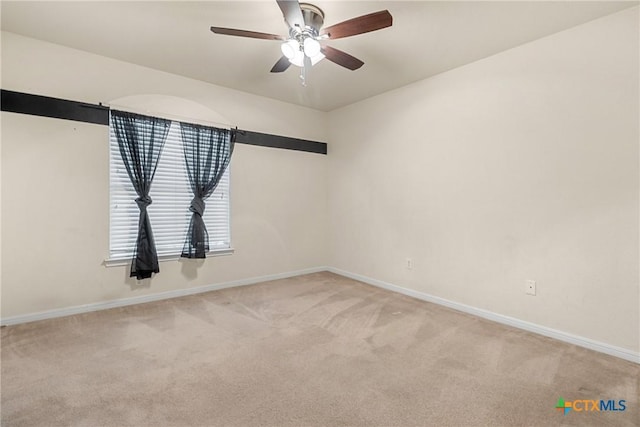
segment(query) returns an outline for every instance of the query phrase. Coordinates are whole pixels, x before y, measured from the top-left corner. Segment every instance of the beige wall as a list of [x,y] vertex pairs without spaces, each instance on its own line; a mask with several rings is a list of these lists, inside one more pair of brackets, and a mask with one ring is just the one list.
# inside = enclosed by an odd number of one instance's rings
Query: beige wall
[[[327,265],[418,291],[634,351],[639,352],[639,236],[638,9],[634,8],[522,46],[432,78],[326,114],[10,34],[2,33],[2,88],[95,103],[141,94],[182,97],[221,113],[231,123],[252,130],[330,142],[329,156],[238,145],[232,161],[232,210],[233,256],[211,258],[197,268],[177,261],[161,263],[161,274],[141,285],[126,277],[126,269],[101,266],[108,253],[108,157],[107,128],[100,126],[2,112],[2,318],[42,311]],[[538,282],[538,296],[523,294],[527,278]],[[413,258],[413,270],[405,269],[405,258]]]
[[[329,194],[330,265],[346,271],[638,352],[639,346],[639,134],[638,7],[533,42],[477,62],[330,113]],[[537,280],[537,297],[524,295],[525,280]],[[413,270],[405,269],[405,258],[413,258]]]
[[[104,126],[2,112],[2,318],[73,306],[294,271],[326,265],[326,156],[308,153],[237,144],[231,163],[232,244],[236,250],[235,255],[209,258],[203,263],[196,261],[172,261],[160,263],[161,273],[149,281],[137,282],[128,278],[125,267],[105,267],[101,264],[108,255],[109,209],[108,128]],[[326,142],[326,114],[312,110],[224,88],[7,33],[2,33],[2,88],[93,103],[110,101],[140,94],[175,96],[199,103],[219,113],[231,123],[245,129]]]

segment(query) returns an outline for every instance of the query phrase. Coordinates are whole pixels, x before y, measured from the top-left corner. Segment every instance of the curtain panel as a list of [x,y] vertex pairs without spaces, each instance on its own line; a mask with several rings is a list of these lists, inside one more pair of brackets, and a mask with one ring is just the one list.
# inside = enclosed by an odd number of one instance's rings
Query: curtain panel
[[153,273],[159,273],[159,266],[157,254],[147,208],[152,202],[149,194],[159,159],[171,125],[171,121],[132,113],[112,110],[111,115],[111,121],[118,143],[121,156],[134,189],[138,196],[135,200],[140,211],[136,244],[131,266],[130,276],[135,277],[139,280],[151,277]]
[[181,256],[187,258],[205,258],[209,248],[209,240],[207,230],[202,217],[206,206],[205,201],[214,191],[226,169],[230,161],[234,146],[235,131],[186,123],[180,123],[185,162],[193,197],[189,209],[192,214]]

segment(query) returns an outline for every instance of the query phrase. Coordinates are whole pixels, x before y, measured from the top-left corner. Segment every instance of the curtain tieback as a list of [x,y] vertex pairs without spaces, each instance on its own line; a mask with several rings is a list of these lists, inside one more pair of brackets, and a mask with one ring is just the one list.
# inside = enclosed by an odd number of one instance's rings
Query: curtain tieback
[[148,196],[143,196],[145,197],[140,197],[136,199],[135,200],[138,206],[141,211],[146,209],[151,203],[152,205],[152,199]]
[[197,213],[201,218],[203,214],[205,209],[205,203],[203,199],[199,197],[194,197],[191,202],[191,204],[189,210],[194,213]]

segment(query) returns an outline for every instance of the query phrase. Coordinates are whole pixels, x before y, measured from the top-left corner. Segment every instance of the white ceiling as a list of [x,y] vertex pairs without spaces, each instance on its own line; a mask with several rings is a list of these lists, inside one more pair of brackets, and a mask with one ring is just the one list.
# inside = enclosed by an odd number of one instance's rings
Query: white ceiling
[[328,43],[351,54],[366,62],[360,70],[350,71],[325,60],[314,66],[309,75],[307,88],[300,85],[297,67],[291,67],[285,73],[275,74],[268,72],[281,55],[279,42],[217,35],[209,31],[211,25],[286,35],[286,28],[276,1],[212,1],[109,2],[1,1],[2,31],[8,31],[271,98],[328,111],[428,77],[623,9],[636,6],[639,2],[593,1],[497,1],[493,2],[423,1],[311,1],[325,11],[325,26],[386,8],[394,17],[393,27]]

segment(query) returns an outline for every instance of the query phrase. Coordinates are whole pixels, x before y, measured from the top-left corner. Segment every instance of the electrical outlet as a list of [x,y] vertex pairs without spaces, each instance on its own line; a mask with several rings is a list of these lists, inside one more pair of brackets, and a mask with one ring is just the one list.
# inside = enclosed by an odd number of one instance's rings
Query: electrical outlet
[[409,270],[413,269],[413,262],[411,258],[407,258],[406,261],[406,268]]
[[526,283],[525,293],[528,295],[536,296],[536,281],[532,280],[527,280]]

